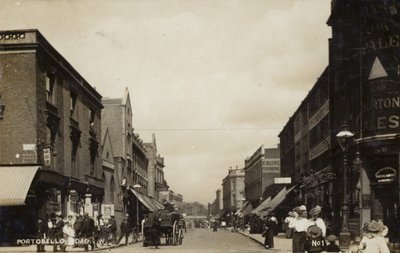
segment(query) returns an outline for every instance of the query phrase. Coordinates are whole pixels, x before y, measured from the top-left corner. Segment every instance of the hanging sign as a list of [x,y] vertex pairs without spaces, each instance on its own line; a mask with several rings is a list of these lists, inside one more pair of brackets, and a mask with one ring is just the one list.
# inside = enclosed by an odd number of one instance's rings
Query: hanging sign
[[375,174],[376,181],[379,183],[392,183],[394,180],[397,174],[397,170],[391,167],[385,167],[383,168],[378,170]]

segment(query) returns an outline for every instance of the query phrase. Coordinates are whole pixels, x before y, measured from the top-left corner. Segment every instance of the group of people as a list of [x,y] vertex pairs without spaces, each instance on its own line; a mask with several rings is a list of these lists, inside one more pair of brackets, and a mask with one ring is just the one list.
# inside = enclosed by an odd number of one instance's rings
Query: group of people
[[[117,240],[117,223],[115,218],[113,215],[107,220],[103,219],[102,215],[99,215],[94,219],[87,214],[81,215],[77,214],[75,217],[70,214],[65,220],[60,213],[57,214],[52,214],[48,220],[38,218],[37,235],[37,239],[49,239],[54,251],[66,252],[67,246],[76,247],[83,247],[87,252],[90,246],[91,250],[97,248],[99,244],[107,245],[114,244],[118,244],[125,235],[125,243],[127,246],[129,234],[131,231],[128,221],[128,216],[125,216],[124,220],[121,224],[121,235]],[[37,252],[45,252],[45,243],[39,243],[37,246]]]
[[292,238],[292,250],[297,253],[304,252],[340,252],[340,248],[336,243],[336,235],[330,235],[326,237],[326,225],[322,218],[318,217],[321,212],[321,206],[313,207],[308,213],[305,205],[294,207],[293,211],[288,213],[288,217],[285,219],[286,227],[286,234],[288,238]]
[[374,220],[365,223],[362,228],[363,235],[362,236],[362,240],[359,242],[356,240],[350,248],[350,253],[360,253],[358,252],[367,253],[390,253],[390,251],[386,241],[385,237],[388,233],[388,229],[381,220]]

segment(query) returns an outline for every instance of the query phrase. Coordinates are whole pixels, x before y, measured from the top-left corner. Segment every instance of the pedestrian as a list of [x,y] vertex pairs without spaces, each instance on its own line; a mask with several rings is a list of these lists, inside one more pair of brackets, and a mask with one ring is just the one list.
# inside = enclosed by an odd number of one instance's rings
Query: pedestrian
[[70,222],[70,221],[66,220],[63,229],[64,247],[64,249],[65,251],[67,246],[72,246],[74,245],[75,233],[75,232]]
[[57,252],[59,247],[61,252],[65,252],[64,244],[62,242],[64,238],[63,232],[64,222],[61,213],[58,213],[56,216],[52,229],[53,229],[53,240],[54,238],[53,252]]
[[315,225],[319,227],[322,231],[322,237],[324,237],[325,239],[326,233],[326,225],[324,221],[319,216],[319,215],[321,212],[321,207],[317,205],[317,206],[311,209],[309,213],[311,217],[309,220],[310,220],[310,223]]
[[120,226],[120,236],[117,242],[117,246],[125,235],[125,246],[129,245],[128,244],[128,241],[129,237],[130,229],[128,220],[129,216],[130,215],[126,214],[123,221]]
[[[75,233],[75,237],[77,240],[81,239],[81,230],[82,220],[82,216],[78,214],[77,214],[75,218],[75,222],[73,224],[74,231]],[[80,246],[76,243],[75,242],[73,247],[77,247]]]
[[390,253],[390,251],[388,247],[384,237],[382,237],[382,228],[380,224],[376,221],[374,219],[373,221],[363,225],[364,231],[364,235],[360,243],[359,248],[364,253]]
[[87,251],[89,250],[89,245],[91,246],[91,250],[94,250],[95,244],[94,246],[94,241],[93,237],[95,228],[94,221],[88,214],[89,213],[85,212],[84,215],[81,225],[81,235],[84,240],[84,250]]
[[327,241],[330,243],[325,247],[325,251],[328,252],[333,252],[338,253],[338,252],[340,253],[341,252],[339,247],[336,243],[337,237],[334,235],[330,235],[327,237]]
[[161,220],[157,212],[155,212],[153,218],[153,220],[151,228],[152,241],[154,246],[155,246],[155,249],[158,249],[160,244],[160,232]]
[[95,241],[95,248],[97,248],[97,245],[98,243],[103,244],[101,243],[105,241],[103,239],[104,235],[104,219],[103,219],[101,214],[99,214],[96,219],[95,222],[95,233],[94,237]]
[[114,215],[111,215],[111,216],[108,222],[109,225],[108,226],[110,235],[110,239],[111,243],[116,244],[116,241],[117,237],[116,239],[117,225],[116,220]]
[[307,238],[305,248],[306,249],[308,253],[320,253],[325,250],[326,242],[322,236],[322,230],[316,225],[312,225],[307,228]]
[[[41,218],[38,218],[37,231],[37,239],[44,239],[46,236],[47,229],[46,228],[47,224],[45,224]],[[41,242],[40,241],[37,245],[37,252],[45,252],[45,244]]]
[[274,214],[268,214],[268,216],[264,218],[264,230],[263,235],[265,238],[264,242],[264,246],[267,248],[274,248],[274,236],[277,229],[278,224],[277,219],[272,215]]
[[303,204],[302,206],[295,207],[293,210],[294,215],[294,219],[289,223],[289,227],[293,229],[292,242],[292,249],[293,253],[298,253],[305,252],[306,232],[310,224],[309,220],[304,217],[308,214],[306,208]]
[[294,214],[291,210],[289,213],[288,211],[288,215],[284,220],[284,229],[286,236],[287,239],[292,238],[293,228],[291,228],[290,229],[289,224],[294,218]]
[[218,226],[218,222],[215,220],[213,223],[213,232],[217,232]]

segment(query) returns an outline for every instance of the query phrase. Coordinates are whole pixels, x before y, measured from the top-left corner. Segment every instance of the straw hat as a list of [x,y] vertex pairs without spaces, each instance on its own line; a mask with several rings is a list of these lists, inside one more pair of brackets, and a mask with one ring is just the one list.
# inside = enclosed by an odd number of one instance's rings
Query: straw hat
[[378,222],[374,221],[372,221],[368,224],[367,229],[369,232],[373,232],[373,233],[382,231],[381,229],[380,231],[381,227]]
[[322,231],[318,226],[314,225],[310,226],[309,226],[307,230],[307,233],[309,236],[314,238],[319,237],[322,235]]
[[316,215],[320,214],[321,210],[321,207],[317,206],[315,207],[310,210],[310,215]]
[[327,238],[328,242],[332,242],[336,241],[337,237],[334,235],[329,235]]

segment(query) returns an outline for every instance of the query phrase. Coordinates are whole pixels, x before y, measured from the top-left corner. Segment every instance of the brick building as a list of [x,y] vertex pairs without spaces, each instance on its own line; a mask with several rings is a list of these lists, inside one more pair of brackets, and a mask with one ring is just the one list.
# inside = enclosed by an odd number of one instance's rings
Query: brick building
[[275,177],[280,177],[280,161],[279,148],[265,148],[262,146],[256,150],[256,151],[250,158],[245,159],[245,180],[244,178],[245,186],[245,190],[246,200],[250,202],[254,208],[259,205],[263,199],[264,193],[266,188],[274,183]]
[[[101,96],[51,45],[38,30],[0,31],[0,103],[6,107],[0,118],[0,177],[2,187],[9,190],[1,192],[0,201],[0,241],[4,243],[15,243],[15,238],[35,233],[35,223],[38,217],[47,218],[51,213],[60,212],[64,215],[85,211],[96,210],[104,195],[100,144],[101,134]],[[88,203],[95,201],[95,205],[85,205],[85,197]]]

